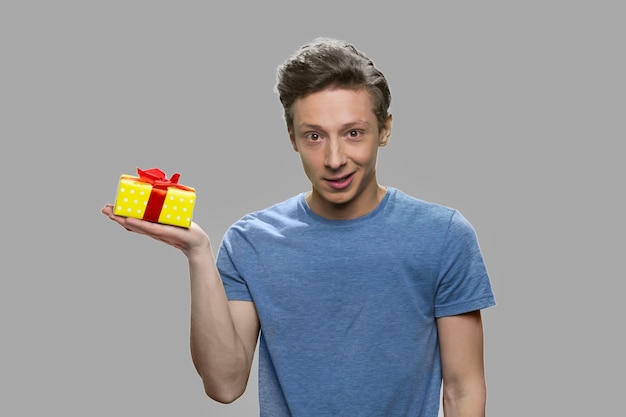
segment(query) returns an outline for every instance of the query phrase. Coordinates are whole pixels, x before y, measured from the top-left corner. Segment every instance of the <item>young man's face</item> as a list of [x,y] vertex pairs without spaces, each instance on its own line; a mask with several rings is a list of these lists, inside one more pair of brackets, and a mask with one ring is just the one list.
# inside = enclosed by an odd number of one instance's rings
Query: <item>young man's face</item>
[[293,131],[289,132],[293,148],[300,155],[304,170],[312,184],[312,191],[308,198],[308,202],[312,210],[321,216],[333,219],[346,219],[355,218],[366,214],[375,208],[386,191],[378,185],[376,177],[376,167],[378,147],[387,144],[391,131],[391,115],[383,127],[379,129],[370,94],[364,89],[327,89],[298,99],[293,105]]

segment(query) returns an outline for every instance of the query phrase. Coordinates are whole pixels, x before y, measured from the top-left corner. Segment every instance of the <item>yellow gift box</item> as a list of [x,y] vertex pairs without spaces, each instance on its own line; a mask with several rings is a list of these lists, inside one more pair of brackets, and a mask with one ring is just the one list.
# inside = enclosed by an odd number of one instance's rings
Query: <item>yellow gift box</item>
[[163,171],[156,168],[142,170],[137,168],[138,176],[133,176],[124,174],[120,176],[114,207],[114,213],[120,216],[136,218],[159,223],[189,228],[191,224],[196,198],[195,188],[178,184],[180,174],[176,173],[168,179]]

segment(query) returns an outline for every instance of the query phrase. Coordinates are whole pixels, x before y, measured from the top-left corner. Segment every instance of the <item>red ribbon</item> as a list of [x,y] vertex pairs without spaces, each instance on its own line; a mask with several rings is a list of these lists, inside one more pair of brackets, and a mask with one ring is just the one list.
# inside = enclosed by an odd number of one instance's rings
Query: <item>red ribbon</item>
[[159,217],[166,197],[168,187],[172,186],[181,189],[189,191],[194,191],[194,189],[177,183],[181,175],[179,173],[175,173],[168,179],[163,171],[157,168],[153,168],[145,170],[137,169],[139,177],[137,181],[149,183],[153,186],[144,214],[143,219],[153,222],[158,222]]
[[164,172],[157,168],[153,168],[145,170],[137,169],[138,174],[140,182],[146,182],[152,184],[154,187],[166,189],[170,186],[174,186],[181,189],[189,191],[194,191],[193,188],[188,187],[178,183],[179,177],[180,179],[180,174],[178,173],[173,174],[170,179],[167,178]]

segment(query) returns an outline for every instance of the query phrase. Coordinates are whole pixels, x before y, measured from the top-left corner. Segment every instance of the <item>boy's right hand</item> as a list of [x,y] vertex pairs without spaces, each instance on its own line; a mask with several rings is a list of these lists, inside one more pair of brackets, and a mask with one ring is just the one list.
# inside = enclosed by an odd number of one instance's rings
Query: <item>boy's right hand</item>
[[108,217],[129,231],[145,235],[179,249],[188,257],[192,256],[197,253],[201,253],[210,248],[210,241],[208,235],[193,221],[188,229],[181,227],[155,223],[138,219],[119,216],[114,214],[113,205],[107,203],[101,210],[102,214]]

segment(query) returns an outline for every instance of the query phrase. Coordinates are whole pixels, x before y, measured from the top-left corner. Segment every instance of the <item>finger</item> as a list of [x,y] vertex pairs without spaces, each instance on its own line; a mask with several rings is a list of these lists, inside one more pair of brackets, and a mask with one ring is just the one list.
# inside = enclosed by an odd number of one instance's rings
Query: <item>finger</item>
[[112,205],[108,204],[102,208],[102,213],[121,226],[129,232],[145,235],[180,249],[184,246],[184,241],[188,238],[183,235],[190,232],[188,230],[175,226],[157,223],[135,218],[115,215]]
[[115,215],[112,204],[107,204],[101,209],[101,213],[106,216],[113,221],[119,224],[127,230],[132,231],[132,224],[129,225],[129,218],[121,216]]
[[176,226],[162,224],[134,218],[124,218],[123,222],[123,226],[134,232],[147,235],[170,244],[183,240],[182,234],[188,231]]

